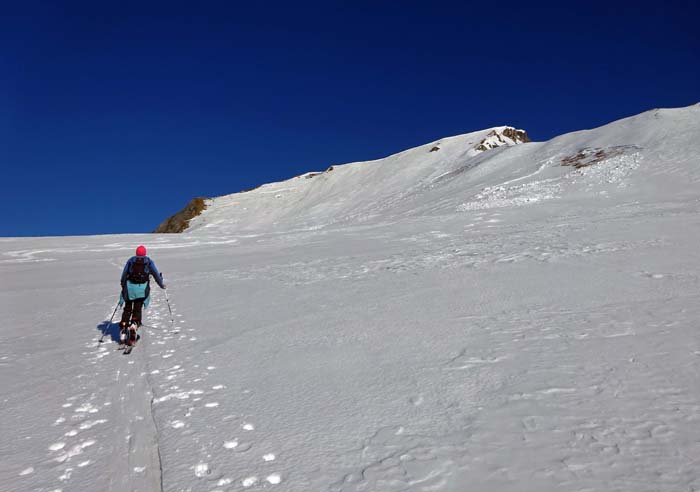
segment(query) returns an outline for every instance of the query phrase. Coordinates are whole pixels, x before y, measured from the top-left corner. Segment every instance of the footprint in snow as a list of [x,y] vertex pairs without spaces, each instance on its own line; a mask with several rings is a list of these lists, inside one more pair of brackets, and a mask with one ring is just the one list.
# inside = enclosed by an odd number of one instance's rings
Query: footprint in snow
[[270,453],[263,455],[262,459],[267,462],[273,461],[277,458],[276,457],[274,454]]
[[97,442],[94,440],[88,440],[73,446],[55,459],[56,462],[62,463],[66,461],[69,461],[72,457],[83,453],[83,450],[87,447],[94,445]]
[[95,406],[88,402],[83,404],[79,407],[74,410],[75,413],[95,413],[99,412],[99,408],[95,407]]
[[254,476],[252,476],[246,478],[242,480],[242,483],[243,487],[250,487],[256,485],[258,482],[258,478]]
[[247,431],[252,431],[255,429],[254,425],[249,423],[246,423],[242,425],[242,428]]
[[268,476],[266,479],[267,482],[274,485],[281,483],[281,477],[280,475],[275,473]]
[[251,443],[247,442],[241,443],[237,440],[230,440],[232,441],[227,441],[223,443],[223,447],[230,450],[235,450],[236,453],[245,453],[253,447]]
[[98,419],[100,420],[87,421],[80,424],[79,429],[82,430],[86,430],[91,428],[95,426],[96,425],[102,424],[107,422],[107,420],[105,419]]
[[197,477],[200,478],[207,476],[210,472],[209,468],[207,463],[200,463],[194,466],[194,472]]
[[418,396],[413,396],[409,398],[409,401],[412,405],[417,406],[421,406],[424,401],[424,399],[422,395],[416,395]]

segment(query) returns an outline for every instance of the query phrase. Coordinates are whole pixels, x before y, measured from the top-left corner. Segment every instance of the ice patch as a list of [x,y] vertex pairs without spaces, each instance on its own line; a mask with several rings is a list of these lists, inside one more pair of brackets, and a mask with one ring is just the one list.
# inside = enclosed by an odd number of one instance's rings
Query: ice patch
[[264,461],[268,462],[270,461],[274,461],[275,459],[276,458],[274,454],[270,453],[269,454],[265,454],[262,458]]

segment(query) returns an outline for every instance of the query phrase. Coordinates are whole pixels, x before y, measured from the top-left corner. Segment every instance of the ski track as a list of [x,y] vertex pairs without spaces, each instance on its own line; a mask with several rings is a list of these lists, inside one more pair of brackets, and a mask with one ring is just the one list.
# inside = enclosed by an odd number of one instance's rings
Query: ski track
[[[106,479],[100,480],[102,490],[114,491],[131,490],[153,491],[161,490],[161,470],[158,445],[158,435],[151,409],[152,390],[148,376],[141,371],[146,364],[144,355],[149,349],[148,335],[138,343],[131,355],[125,356],[107,336],[101,345],[95,340],[87,341],[81,353],[85,360],[85,367],[94,371],[81,389],[85,391],[67,396],[58,411],[59,417],[51,424],[52,430],[60,439],[48,445],[47,459],[32,472],[42,475],[44,486],[58,490],[70,490],[76,487],[75,480],[85,479],[85,473],[94,466],[101,469],[95,472],[104,476],[107,468]],[[161,308],[155,301],[149,311],[151,320],[159,320]],[[51,474],[56,477],[53,484],[50,479]]]
[[[227,386],[208,382],[216,377],[216,366],[191,364],[190,360],[172,363],[180,344],[192,344],[194,332],[178,314],[173,303],[173,315],[178,318],[177,325],[172,329],[166,307],[154,300],[151,306],[145,313],[146,324],[141,329],[141,339],[129,356],[124,354],[108,336],[101,345],[94,340],[86,342],[81,353],[88,367],[94,369],[93,380],[105,383],[88,391],[67,395],[57,411],[58,417],[49,425],[57,439],[45,445],[46,458],[42,463],[22,469],[17,477],[31,477],[48,491],[71,490],[88,469],[98,466],[111,468],[101,486],[106,491],[142,491],[173,490],[184,485],[180,472],[190,475],[191,490],[199,490],[205,484],[223,486],[238,484],[245,489],[263,483],[271,486],[283,483],[282,474],[274,471],[275,454],[264,448],[256,459],[250,459],[252,473],[233,476],[227,472],[226,462],[229,457],[255,454],[255,425],[250,419],[236,417],[220,407],[215,397]],[[167,443],[182,441],[190,448],[194,441],[198,451],[185,471],[179,460],[172,466],[168,461],[169,456],[166,452],[165,465],[177,479],[177,483],[163,482],[164,463],[160,443],[163,439]],[[219,441],[203,440],[190,429],[217,414],[230,432]],[[215,463],[208,463],[216,454],[221,456]]]

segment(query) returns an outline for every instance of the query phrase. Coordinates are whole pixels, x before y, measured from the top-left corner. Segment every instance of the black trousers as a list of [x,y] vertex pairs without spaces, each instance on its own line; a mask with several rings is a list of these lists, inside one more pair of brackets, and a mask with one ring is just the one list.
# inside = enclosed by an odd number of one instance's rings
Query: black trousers
[[145,298],[129,301],[125,301],[121,321],[121,325],[128,325],[132,321],[136,322],[139,325],[141,325],[142,314],[142,310]]

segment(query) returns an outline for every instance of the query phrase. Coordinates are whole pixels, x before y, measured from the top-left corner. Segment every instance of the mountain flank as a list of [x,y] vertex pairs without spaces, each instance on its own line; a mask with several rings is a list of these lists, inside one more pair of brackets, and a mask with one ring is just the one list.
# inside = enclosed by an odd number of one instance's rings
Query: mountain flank
[[[513,146],[531,141],[525,131],[508,126],[502,126],[465,135],[481,135],[476,141],[471,143],[473,155],[503,146]],[[191,200],[184,208],[161,223],[153,232],[158,233],[180,233],[186,231],[190,226],[190,221],[203,213],[207,208],[207,201],[211,202],[213,199],[202,197],[198,197]],[[308,179],[318,176],[326,175],[334,170],[336,166],[330,166],[324,171],[306,173],[291,179],[303,178]],[[431,146],[429,153],[437,152],[443,149],[444,140],[452,140],[465,137],[464,135],[441,140]],[[267,185],[261,185],[256,187],[234,193],[230,196],[257,190]],[[418,148],[396,154],[400,155]]]

